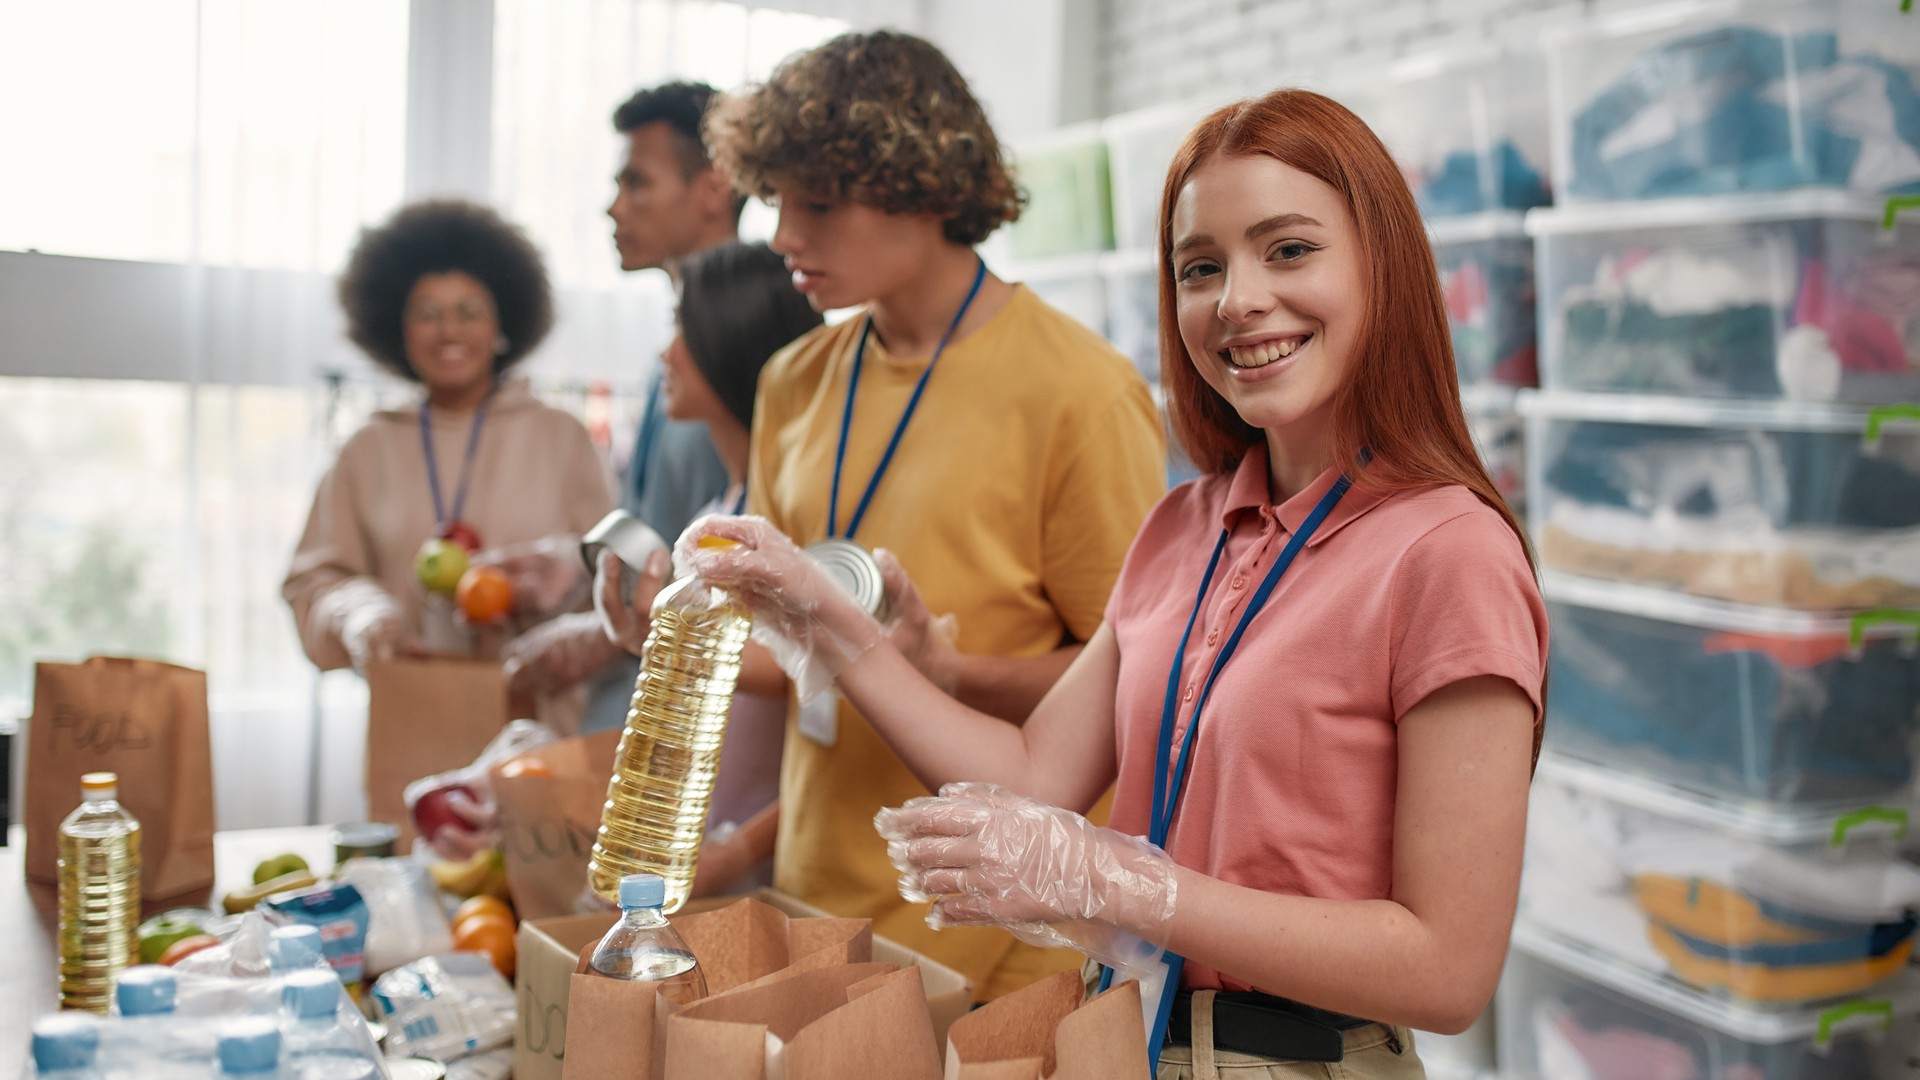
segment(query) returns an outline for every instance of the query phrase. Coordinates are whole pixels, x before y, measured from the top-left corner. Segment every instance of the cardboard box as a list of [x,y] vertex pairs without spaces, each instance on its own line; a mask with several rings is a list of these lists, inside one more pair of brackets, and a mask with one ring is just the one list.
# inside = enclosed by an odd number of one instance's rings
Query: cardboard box
[[[514,1077],[518,1080],[560,1080],[565,1057],[569,996],[581,951],[601,939],[618,916],[611,912],[522,921],[519,929],[517,990],[519,1009],[514,1048]],[[960,973],[885,939],[871,938],[871,954],[873,961],[918,968],[938,1045],[944,1045],[948,1028],[972,1007],[972,988]],[[824,911],[770,890],[760,890],[754,897],[796,919],[830,918]],[[728,897],[693,902],[674,917],[717,909],[742,898]]]

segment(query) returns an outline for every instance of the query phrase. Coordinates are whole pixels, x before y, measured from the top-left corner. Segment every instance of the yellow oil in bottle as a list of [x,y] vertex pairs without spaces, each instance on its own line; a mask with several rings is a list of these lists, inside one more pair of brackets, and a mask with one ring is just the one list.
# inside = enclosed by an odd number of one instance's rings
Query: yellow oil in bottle
[[58,843],[58,927],[61,1008],[107,1013],[117,974],[138,960],[136,929],[139,921],[141,873],[139,822],[117,801],[117,776],[112,773],[88,773],[82,779],[84,802],[61,823]]
[[663,589],[652,606],[652,623],[589,864],[589,889],[610,903],[617,902],[620,879],[631,873],[658,873],[666,882],[665,912],[676,911],[688,898],[720,760],[725,729],[750,624],[747,608],[723,591],[689,576]]

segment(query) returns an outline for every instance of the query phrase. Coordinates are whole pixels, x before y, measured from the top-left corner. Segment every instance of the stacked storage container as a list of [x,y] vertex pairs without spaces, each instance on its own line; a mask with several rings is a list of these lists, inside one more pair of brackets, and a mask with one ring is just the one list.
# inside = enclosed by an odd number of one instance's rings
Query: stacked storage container
[[1502,1076],[1516,1080],[1665,1076],[1720,1080],[1876,1080],[1907,1075],[1920,998],[1910,971],[1920,875],[1897,851],[1913,799],[1920,728],[1920,356],[1920,223],[1882,227],[1887,194],[1920,188],[1920,22],[1874,0],[1813,0],[1664,8],[1562,37],[1550,50],[1558,207],[1527,215],[1536,244],[1543,390],[1519,399],[1527,423],[1529,511],[1553,627],[1547,746],[1535,786],[1519,927],[1499,1002]]

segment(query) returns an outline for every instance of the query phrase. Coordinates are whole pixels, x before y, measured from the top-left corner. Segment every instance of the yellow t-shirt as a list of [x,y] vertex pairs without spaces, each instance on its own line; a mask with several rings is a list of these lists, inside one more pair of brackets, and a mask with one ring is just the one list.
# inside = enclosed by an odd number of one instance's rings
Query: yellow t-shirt
[[[1007,657],[1036,657],[1095,633],[1130,541],[1165,487],[1165,439],[1148,387],[1125,358],[1097,336],[1019,285],[999,313],[944,352],[854,540],[895,552],[934,615],[955,614],[962,653]],[[862,717],[842,701],[835,745],[822,746],[788,723],[781,780],[782,811],[775,859],[775,887],[845,917],[870,917],[876,932],[964,972],[985,1000],[1049,972],[1079,967],[1077,953],[1033,949],[997,928],[955,928],[934,932],[925,923],[926,906],[906,904],[872,819],[876,811],[928,793]],[[769,361],[759,383],[749,477],[750,507],[804,546],[827,536],[829,492],[853,355],[864,317],[812,331]],[[838,527],[844,532],[927,360],[897,361],[875,340],[868,342],[843,469]]]

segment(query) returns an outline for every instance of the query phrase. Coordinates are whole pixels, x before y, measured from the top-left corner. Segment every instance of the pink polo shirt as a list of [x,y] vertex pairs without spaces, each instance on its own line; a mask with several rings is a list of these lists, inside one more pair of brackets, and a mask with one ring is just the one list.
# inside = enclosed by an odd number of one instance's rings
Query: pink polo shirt
[[[1431,692],[1469,676],[1495,675],[1511,679],[1533,701],[1538,726],[1549,626],[1520,541],[1497,513],[1462,486],[1446,486],[1382,496],[1356,487],[1347,492],[1297,556],[1213,686],[1166,847],[1177,863],[1219,879],[1270,892],[1349,900],[1391,897],[1398,721]],[[1222,527],[1230,538],[1186,650],[1175,730],[1175,755],[1210,667],[1269,567],[1339,474],[1333,469],[1277,508],[1269,504],[1267,448],[1255,446],[1234,474],[1205,476],[1174,488],[1150,513],[1132,547],[1106,610],[1121,652],[1116,718],[1118,773],[1111,825],[1124,832],[1147,836],[1160,720],[1172,658]],[[1251,985],[1191,963],[1183,980],[1189,987],[1247,990]]]

